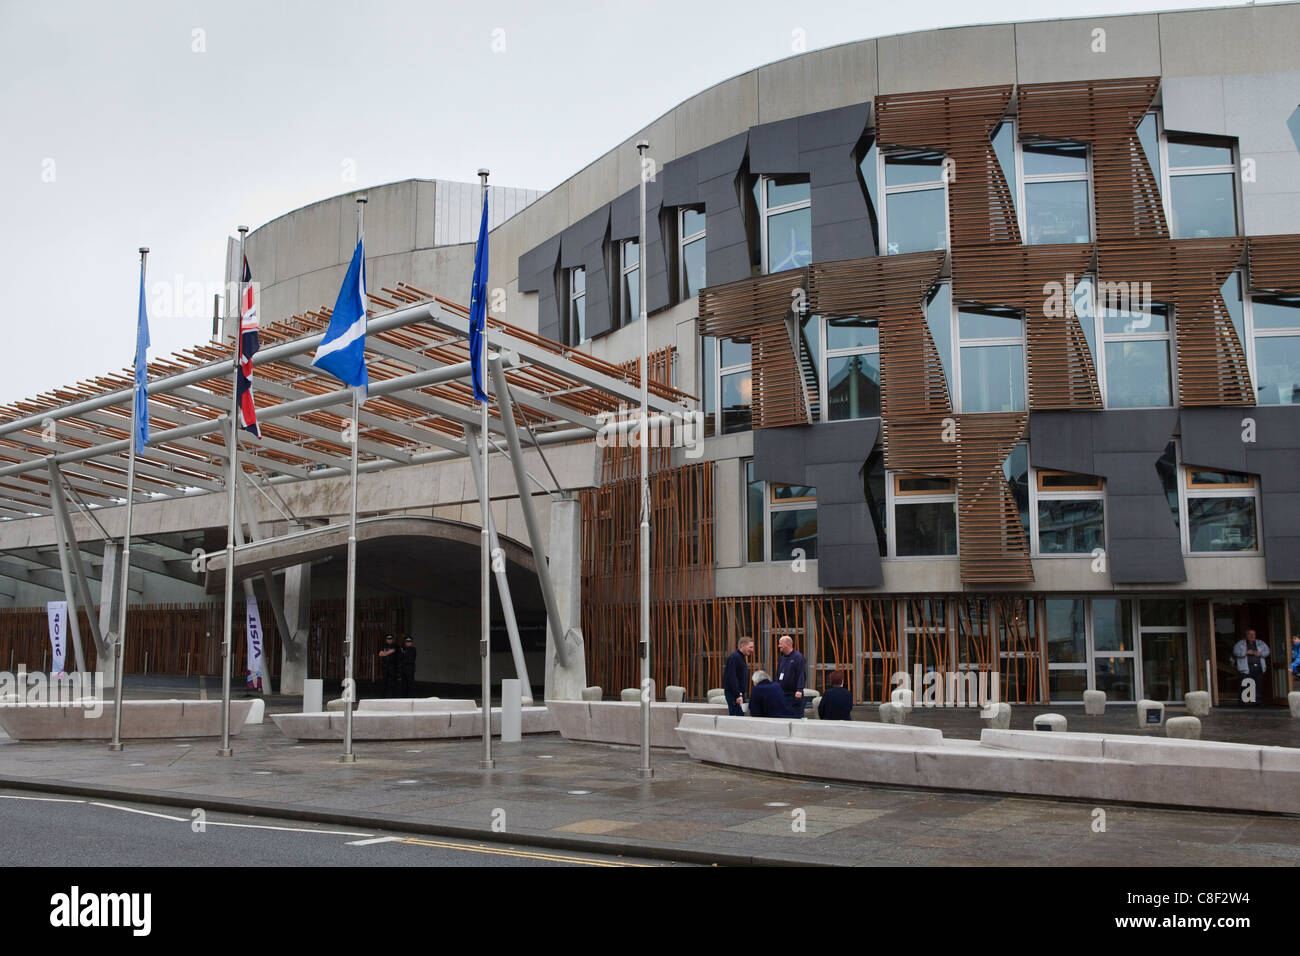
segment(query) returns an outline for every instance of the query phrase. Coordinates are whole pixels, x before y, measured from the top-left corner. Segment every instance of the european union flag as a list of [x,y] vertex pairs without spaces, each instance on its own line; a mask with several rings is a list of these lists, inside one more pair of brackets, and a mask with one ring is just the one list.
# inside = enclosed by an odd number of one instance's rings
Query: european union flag
[[345,384],[354,387],[368,388],[368,374],[365,362],[365,338],[367,324],[363,238],[359,238],[348,270],[346,274],[324,338],[318,347],[311,364],[334,376]]
[[149,440],[149,422],[147,388],[147,350],[150,344],[150,340],[145,293],[145,274],[143,260],[141,266],[136,353],[134,374],[136,394],[135,407],[135,448],[137,453],[142,453]]
[[487,285],[489,266],[488,239],[488,210],[487,193],[485,189],[479,235],[476,246],[475,265],[470,300],[469,345],[472,376],[473,397],[476,401],[484,403],[489,401],[482,378],[486,312],[487,308]]

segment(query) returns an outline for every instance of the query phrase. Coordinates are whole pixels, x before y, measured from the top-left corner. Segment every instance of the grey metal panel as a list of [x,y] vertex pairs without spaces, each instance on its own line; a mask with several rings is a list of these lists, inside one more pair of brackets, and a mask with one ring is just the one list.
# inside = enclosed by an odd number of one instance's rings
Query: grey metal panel
[[[1300,408],[1293,406],[1260,406],[1251,408],[1211,409],[1184,409],[1180,417],[1183,461],[1189,464],[1256,474],[1260,481],[1260,513],[1257,517],[1264,552],[1266,577],[1271,582],[1300,582],[1300,548],[1296,545],[1300,530],[1300,432]],[[1246,426],[1246,419],[1253,420],[1253,434]]]
[[799,161],[798,127],[795,118],[751,127],[749,134],[749,148],[750,170],[751,174],[785,174],[801,172]]
[[817,488],[818,537],[818,583],[820,587],[879,587],[883,582],[883,572],[875,530],[864,494],[861,472],[879,437],[880,418],[754,430],[754,477],[762,481],[810,485]]
[[668,162],[661,170],[658,177],[663,183],[663,201],[665,205],[672,206],[692,205],[699,202],[698,154],[693,153]]
[[1171,517],[1156,465],[1172,437],[1177,418],[1175,408],[1094,412],[1032,412],[1029,425],[1030,458],[1035,467],[1098,475],[1106,479],[1107,557],[1113,584],[1170,583],[1186,580],[1179,532]]
[[705,206],[707,238],[706,243],[706,276],[710,286],[751,276],[750,253],[740,199],[741,186],[737,181],[744,160],[748,137],[745,132],[699,151],[698,155],[699,199]]
[[554,339],[560,339],[560,319],[556,283],[562,236],[557,235],[519,258],[519,288],[521,292],[538,292],[538,334]]
[[583,248],[582,259],[586,269],[586,293],[585,316],[586,334],[592,338],[610,331],[614,324],[613,303],[611,296],[611,278],[606,267],[611,255],[609,235],[609,205],[602,210],[595,215],[596,221],[600,226]]

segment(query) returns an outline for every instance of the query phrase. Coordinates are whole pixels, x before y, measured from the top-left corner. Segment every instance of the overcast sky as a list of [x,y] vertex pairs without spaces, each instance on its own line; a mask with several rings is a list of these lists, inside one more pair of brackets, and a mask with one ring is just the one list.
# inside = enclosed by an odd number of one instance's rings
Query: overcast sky
[[[134,348],[139,246],[150,246],[149,284],[168,283],[179,292],[221,282],[226,238],[240,222],[255,227],[303,204],[359,187],[416,177],[472,181],[477,167],[490,166],[495,185],[550,189],[677,103],[725,78],[791,54],[793,31],[801,29],[809,50],[865,38],[955,25],[1224,5],[1192,0],[1023,0],[791,3],[786,0],[658,0],[652,3],[513,0],[461,3],[396,0],[281,2],[241,0],[0,1],[0,256],[8,289],[0,402],[12,401],[130,364]],[[152,316],[153,359],[208,338],[211,294]]]

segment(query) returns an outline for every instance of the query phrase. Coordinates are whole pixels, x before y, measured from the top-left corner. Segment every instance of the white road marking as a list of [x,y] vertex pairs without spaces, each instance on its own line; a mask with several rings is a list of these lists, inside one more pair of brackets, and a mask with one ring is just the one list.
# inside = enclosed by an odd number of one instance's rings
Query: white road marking
[[348,841],[346,845],[357,846],[365,846],[388,842],[404,842],[404,838],[391,836],[352,841]]
[[24,796],[16,795],[0,795],[0,799],[10,799],[40,802],[82,803],[86,802],[79,799],[56,798]]
[[[251,829],[271,830],[285,832],[295,832],[328,835],[367,836],[366,832],[324,830],[311,828],[286,827],[206,820],[205,826],[220,826]],[[90,805],[169,820],[175,822],[191,823],[191,817],[177,817],[155,812],[105,803],[94,802]]]

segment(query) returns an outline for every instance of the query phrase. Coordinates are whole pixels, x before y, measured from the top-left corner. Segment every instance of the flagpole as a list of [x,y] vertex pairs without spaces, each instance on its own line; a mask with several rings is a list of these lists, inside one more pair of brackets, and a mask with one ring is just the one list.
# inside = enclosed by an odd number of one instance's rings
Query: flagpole
[[248,227],[242,225],[237,227],[240,239],[237,261],[236,306],[236,327],[234,333],[232,387],[228,452],[228,519],[225,569],[222,693],[222,741],[217,755],[228,757],[232,755],[230,735],[231,683],[232,682],[234,553],[238,467],[237,461],[238,441],[238,399],[240,363],[241,331],[239,321],[242,317],[244,245]]
[[[353,749],[353,709],[355,697],[354,662],[356,603],[356,563],[357,543],[356,539],[360,388],[354,385],[352,396],[351,458],[350,467],[351,480],[347,566],[345,648],[344,711],[344,752],[340,758],[341,762],[353,763],[356,759]],[[357,240],[361,240],[364,230],[364,207],[367,202],[367,196],[357,196]],[[361,286],[364,290],[364,255],[361,261]],[[363,321],[365,317],[366,304],[363,296],[361,304]]]
[[[479,769],[490,770],[494,768],[491,738],[490,614],[490,534],[488,518],[490,503],[488,489],[489,417],[488,404],[486,400],[481,403],[480,442],[483,481],[480,490],[481,534],[481,578],[480,582],[481,622],[480,650],[482,677],[482,714],[484,755]],[[481,304],[483,320],[480,365],[480,379],[484,395],[487,395],[489,336],[486,301]],[[481,167],[477,172],[481,182],[481,201],[485,208],[487,201],[487,182],[490,171]]]
[[639,275],[639,318],[641,325],[640,423],[638,438],[640,447],[640,638],[642,665],[641,719],[642,723],[641,760],[637,776],[643,778],[653,777],[650,761],[650,710],[651,696],[650,619],[650,521],[648,418],[648,339],[646,245],[646,196],[645,153],[649,146],[648,141],[642,140],[636,144],[640,157],[640,223],[638,257]]
[[[109,746],[110,751],[119,752],[123,749],[121,737],[124,658],[124,637],[127,619],[127,606],[129,598],[129,562],[137,440],[139,388],[133,384],[132,394],[131,434],[129,447],[125,526],[121,559],[121,576],[119,618],[117,639],[114,647],[115,671],[114,706],[114,729],[113,738]],[[139,247],[141,261],[141,296],[144,288],[147,264],[148,247]],[[147,383],[147,364],[146,360],[145,378]]]

